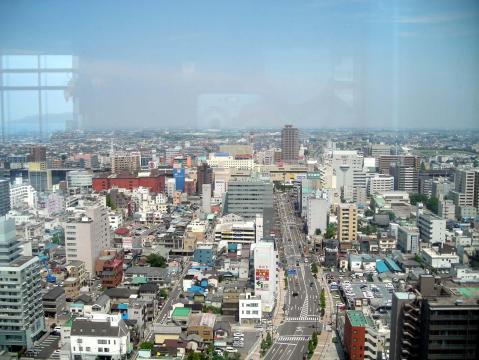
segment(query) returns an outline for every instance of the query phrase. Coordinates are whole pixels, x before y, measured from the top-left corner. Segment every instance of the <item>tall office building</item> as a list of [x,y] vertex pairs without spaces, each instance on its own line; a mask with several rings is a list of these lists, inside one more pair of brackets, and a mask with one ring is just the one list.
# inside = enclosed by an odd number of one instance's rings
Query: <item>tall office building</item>
[[2,305],[0,309],[0,350],[5,350],[17,352],[23,348],[33,348],[33,342],[39,338],[45,329],[44,314],[42,303],[40,276],[41,267],[38,257],[22,256],[20,245],[16,238],[16,229],[14,221],[0,218],[0,284],[0,301]]
[[357,235],[357,208],[355,204],[339,204],[337,208],[337,212],[338,224],[337,234],[340,245],[340,249],[343,251],[352,248],[352,242],[356,241]]
[[389,174],[389,172],[391,165],[398,162],[402,165],[406,167],[412,167],[419,171],[420,163],[419,157],[414,156],[410,155],[380,155],[378,161],[378,169],[379,173],[384,174]]
[[281,138],[282,154],[282,160],[285,162],[293,163],[298,161],[299,151],[299,132],[297,128],[292,127],[292,125],[286,125],[282,130]]
[[0,216],[4,216],[5,215],[9,212],[11,207],[10,198],[10,185],[8,180],[0,180]]
[[394,177],[382,174],[375,173],[367,177],[367,192],[368,196],[384,192],[389,192],[394,190]]
[[273,210],[273,186],[272,181],[253,178],[237,178],[229,181],[224,209],[224,213],[228,214],[231,213],[239,215],[249,220],[256,220],[256,214],[263,214],[263,227],[264,235],[270,235]]
[[476,175],[476,171],[473,169],[459,169],[455,171],[454,180],[455,188],[451,195],[452,195],[455,205],[461,207],[471,207],[477,205],[477,201],[475,198],[476,188],[475,190],[476,181],[475,179]]
[[392,298],[390,348],[389,354],[391,360],[414,359],[462,359],[471,360],[479,358],[479,343],[478,339],[479,327],[479,306],[477,299],[467,287],[447,287],[439,283],[433,275],[421,275],[417,292],[394,292]]
[[396,190],[405,191],[409,193],[418,193],[418,169],[414,167],[406,165],[401,164],[400,162],[396,162],[391,164],[389,174],[394,177],[394,189]]
[[38,146],[32,146],[29,151],[28,157],[27,158],[28,162],[46,162],[46,147],[37,145]]
[[346,201],[352,201],[354,197],[354,186],[360,184],[365,188],[365,174],[362,172],[363,168],[363,156],[356,151],[342,150],[332,152],[332,167],[336,177],[336,188],[341,191],[341,197]]
[[84,262],[86,270],[92,276],[95,272],[95,263],[102,250],[110,247],[111,243],[111,237],[108,212],[107,208],[103,206],[92,204],[81,208],[77,208],[75,214],[65,223],[65,248],[67,261],[78,260]]
[[113,154],[111,160],[111,171],[116,174],[122,172],[137,173],[140,169],[140,162],[141,154],[138,152],[133,152],[129,154]]
[[378,158],[381,156],[387,156],[391,154],[391,146],[386,144],[371,144],[369,148],[369,156],[376,158]]
[[197,168],[197,193],[201,193],[203,188],[203,184],[211,184],[213,189],[214,182],[213,184],[213,170],[206,162],[202,162]]

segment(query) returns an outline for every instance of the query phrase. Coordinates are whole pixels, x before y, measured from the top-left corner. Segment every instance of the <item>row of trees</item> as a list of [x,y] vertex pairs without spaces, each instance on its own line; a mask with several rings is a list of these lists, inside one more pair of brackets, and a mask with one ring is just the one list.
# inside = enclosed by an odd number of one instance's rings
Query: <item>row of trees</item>
[[438,211],[438,206],[439,202],[438,198],[434,197],[428,197],[427,195],[418,193],[412,193],[414,194],[410,194],[410,202],[412,205],[416,205],[417,203],[422,202],[426,207],[428,209],[437,215]]
[[308,358],[311,358],[313,355],[318,343],[318,334],[314,331],[308,343]]
[[266,338],[261,341],[261,350],[260,352],[261,356],[264,356],[268,350],[272,345],[273,344],[272,337],[270,332],[267,332]]

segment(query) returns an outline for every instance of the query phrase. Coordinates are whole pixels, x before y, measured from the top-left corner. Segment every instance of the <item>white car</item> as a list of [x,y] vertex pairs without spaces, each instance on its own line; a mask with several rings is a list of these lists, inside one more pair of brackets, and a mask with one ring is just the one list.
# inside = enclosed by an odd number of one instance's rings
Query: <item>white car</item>
[[236,348],[229,346],[227,347],[226,347],[225,351],[229,353],[235,353],[239,351]]
[[239,332],[235,332],[233,335],[233,337],[244,337],[244,334]]

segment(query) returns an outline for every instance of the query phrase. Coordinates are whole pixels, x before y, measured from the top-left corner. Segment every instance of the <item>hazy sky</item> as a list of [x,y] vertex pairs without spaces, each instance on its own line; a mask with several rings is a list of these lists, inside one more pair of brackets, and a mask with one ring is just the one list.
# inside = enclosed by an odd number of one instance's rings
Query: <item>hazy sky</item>
[[362,0],[272,1],[30,1],[0,1],[0,49],[3,53],[34,52],[64,54],[71,53],[79,56],[80,80],[76,85],[85,126],[154,127],[193,126],[200,127],[281,126],[287,122],[302,127],[327,127],[340,126],[400,128],[405,127],[479,127],[479,0],[383,1]]

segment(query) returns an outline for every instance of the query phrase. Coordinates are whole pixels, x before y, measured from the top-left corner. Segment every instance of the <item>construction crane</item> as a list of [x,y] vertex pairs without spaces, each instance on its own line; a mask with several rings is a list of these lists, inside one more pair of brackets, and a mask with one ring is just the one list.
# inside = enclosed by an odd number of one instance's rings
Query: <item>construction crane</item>
[[40,260],[47,272],[47,282],[52,283],[56,283],[56,277],[53,275],[52,275],[48,266],[48,264],[45,258],[41,256],[40,255]]

